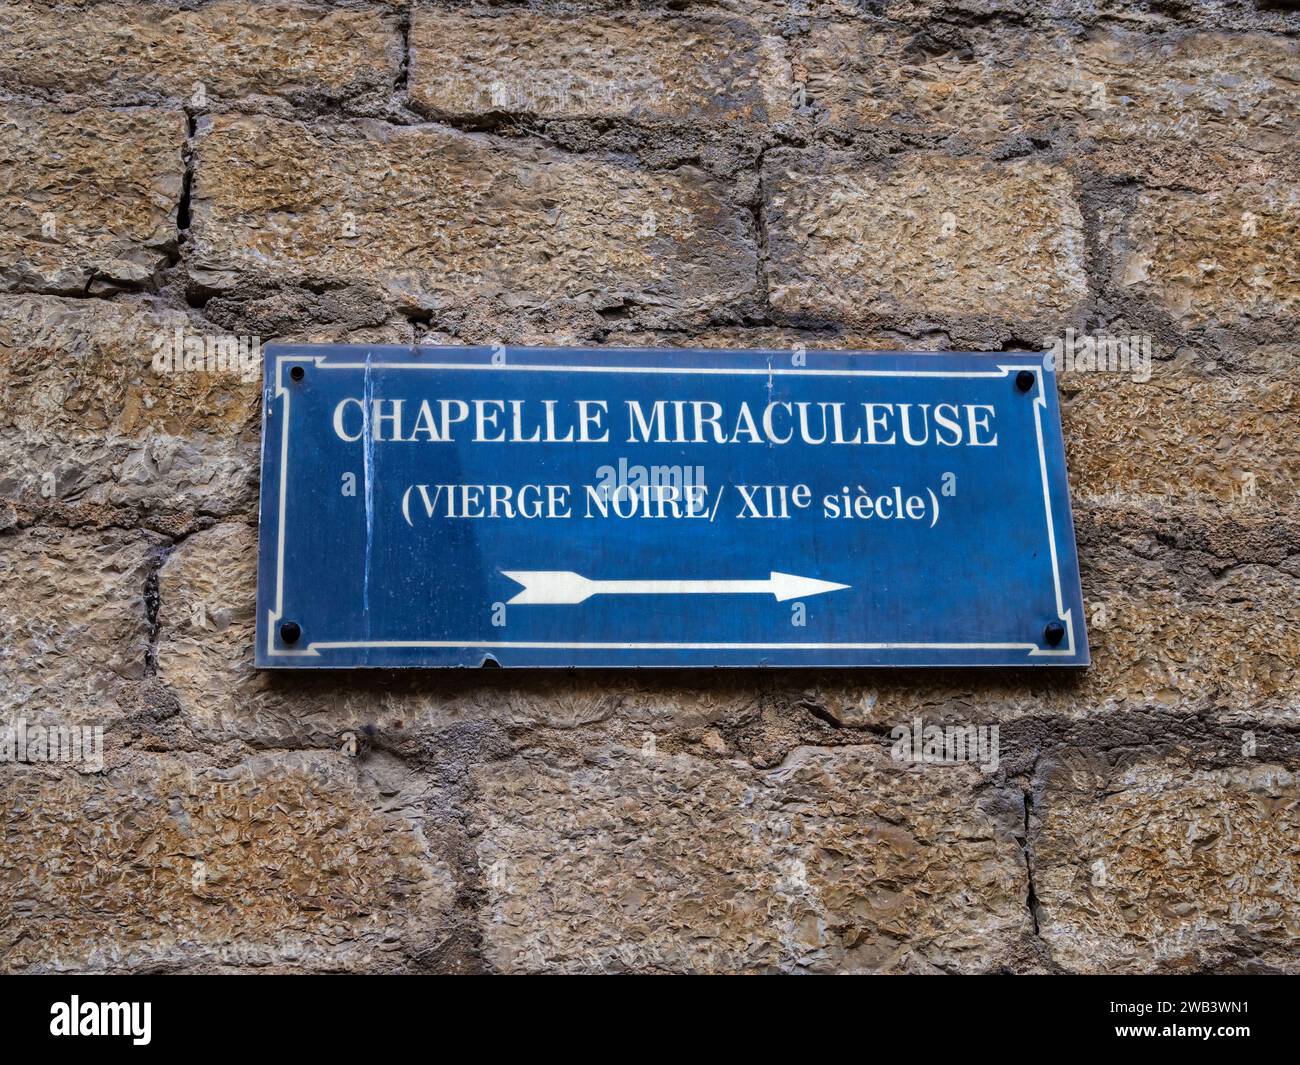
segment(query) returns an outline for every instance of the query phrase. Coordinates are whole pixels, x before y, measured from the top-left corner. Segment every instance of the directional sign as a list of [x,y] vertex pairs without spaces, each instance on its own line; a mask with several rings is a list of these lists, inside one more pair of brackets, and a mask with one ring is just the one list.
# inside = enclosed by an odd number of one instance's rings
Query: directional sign
[[538,666],[1087,665],[1088,656],[1051,356],[1031,353],[901,353],[270,345],[266,349],[256,662],[261,667]]

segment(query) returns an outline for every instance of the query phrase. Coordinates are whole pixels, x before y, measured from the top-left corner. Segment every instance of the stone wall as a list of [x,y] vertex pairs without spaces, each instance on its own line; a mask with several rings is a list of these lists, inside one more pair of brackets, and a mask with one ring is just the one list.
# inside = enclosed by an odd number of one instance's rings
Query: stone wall
[[[695,0],[563,3],[32,0],[0,4],[0,710],[5,723],[103,725],[103,768],[0,762],[0,968],[10,971],[496,971],[1120,972],[1300,970],[1300,193],[1300,15],[1288,0]],[[259,674],[252,667],[260,381],[233,371],[156,372],[150,359],[159,335],[238,336],[287,341],[753,346],[878,349],[1034,350],[1065,332],[1150,337],[1155,364],[1144,374],[1064,372],[1059,386],[1094,664],[1087,672],[887,671]],[[891,727],[913,720],[999,725],[999,767],[908,765],[890,758]]]

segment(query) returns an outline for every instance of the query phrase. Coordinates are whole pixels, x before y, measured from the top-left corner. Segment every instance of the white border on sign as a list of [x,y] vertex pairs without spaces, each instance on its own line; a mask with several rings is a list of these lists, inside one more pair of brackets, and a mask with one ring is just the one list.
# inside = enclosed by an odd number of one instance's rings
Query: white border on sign
[[[273,657],[320,657],[321,650],[380,648],[427,648],[609,650],[1025,650],[1028,656],[1071,656],[1075,653],[1072,611],[1064,608],[1041,417],[1046,407],[1041,365],[998,365],[997,371],[939,371],[825,370],[802,368],[653,367],[460,363],[354,362],[332,363],[324,356],[280,355],[276,357],[274,398],[283,397],[276,559],[276,606],[268,611],[267,654]],[[371,369],[595,373],[757,375],[879,377],[1003,378],[1014,371],[1028,370],[1035,375],[1037,393],[1034,400],[1036,434],[1058,619],[1066,626],[1067,640],[1063,648],[1043,648],[1034,643],[695,643],[516,641],[362,641],[312,642],[300,650],[280,650],[274,646],[275,624],[283,614],[283,568],[285,529],[286,485],[291,393],[282,383],[283,363],[312,364],[325,369]]]

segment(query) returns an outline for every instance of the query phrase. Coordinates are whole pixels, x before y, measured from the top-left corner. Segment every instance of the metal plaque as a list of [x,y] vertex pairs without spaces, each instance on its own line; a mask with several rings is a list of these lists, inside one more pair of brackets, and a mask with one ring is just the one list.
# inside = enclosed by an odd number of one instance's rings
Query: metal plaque
[[767,351],[270,345],[266,348],[256,662],[261,667],[594,666],[844,666],[1087,665],[1088,656],[1054,375],[1038,353],[818,353]]

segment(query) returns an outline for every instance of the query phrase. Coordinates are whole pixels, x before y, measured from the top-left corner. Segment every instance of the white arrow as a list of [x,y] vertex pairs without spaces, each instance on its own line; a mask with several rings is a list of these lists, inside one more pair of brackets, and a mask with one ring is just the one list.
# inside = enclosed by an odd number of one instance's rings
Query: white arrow
[[595,595],[610,594],[772,594],[777,601],[804,598],[849,587],[848,585],[774,572],[765,580],[590,580],[572,571],[502,571],[505,576],[523,586],[523,590],[509,600],[508,604],[578,604]]

